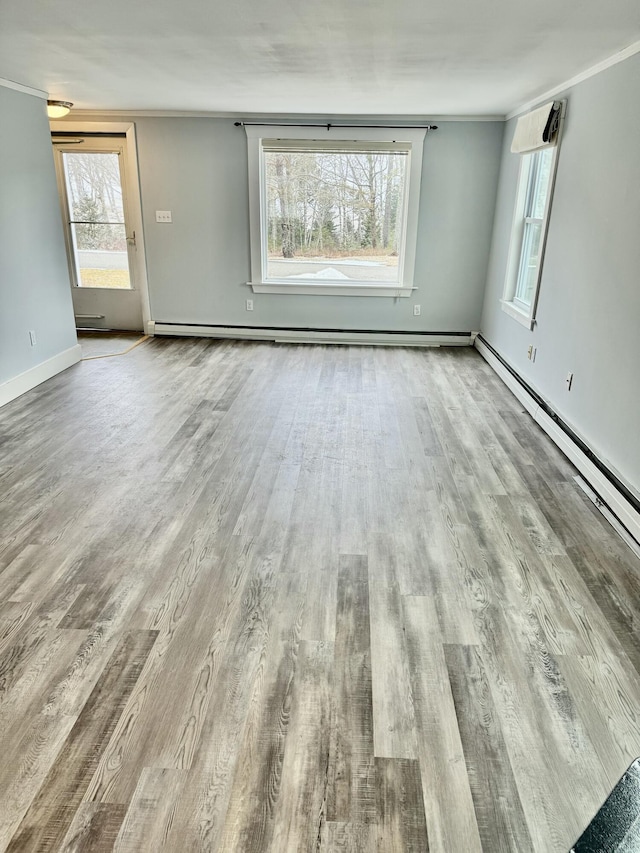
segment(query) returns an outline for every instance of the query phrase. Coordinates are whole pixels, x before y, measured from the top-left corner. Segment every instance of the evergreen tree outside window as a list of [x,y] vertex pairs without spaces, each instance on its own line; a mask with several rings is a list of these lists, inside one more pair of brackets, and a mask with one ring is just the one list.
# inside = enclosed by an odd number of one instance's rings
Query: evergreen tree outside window
[[267,280],[306,276],[323,279],[398,282],[404,234],[404,202],[407,171],[407,153],[379,151],[283,151],[265,150],[266,197],[265,208],[268,245]]

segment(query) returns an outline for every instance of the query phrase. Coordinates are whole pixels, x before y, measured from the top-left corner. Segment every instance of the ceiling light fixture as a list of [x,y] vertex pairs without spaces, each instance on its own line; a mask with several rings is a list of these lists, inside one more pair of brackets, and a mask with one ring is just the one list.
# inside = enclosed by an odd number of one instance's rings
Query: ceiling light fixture
[[73,106],[71,102],[56,100],[47,100],[47,109],[48,117],[54,119],[60,118],[68,114]]

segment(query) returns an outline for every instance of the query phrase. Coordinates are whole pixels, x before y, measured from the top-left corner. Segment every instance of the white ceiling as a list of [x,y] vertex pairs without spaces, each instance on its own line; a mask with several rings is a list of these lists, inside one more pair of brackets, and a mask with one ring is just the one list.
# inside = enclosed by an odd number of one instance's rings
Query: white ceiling
[[439,0],[203,0],[0,0],[0,77],[47,91],[51,97],[72,100],[77,108],[370,115],[503,114],[608,57],[640,39],[640,2],[633,0]]

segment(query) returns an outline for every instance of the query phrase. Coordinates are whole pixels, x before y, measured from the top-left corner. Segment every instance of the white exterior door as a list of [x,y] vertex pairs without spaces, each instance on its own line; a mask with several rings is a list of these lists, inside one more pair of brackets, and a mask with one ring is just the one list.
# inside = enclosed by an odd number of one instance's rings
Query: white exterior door
[[93,137],[74,134],[71,139],[54,139],[54,148],[76,323],[78,328],[98,328],[128,330],[143,330],[143,319],[139,284],[136,280],[136,253],[138,249],[138,238],[133,226],[129,202],[126,148],[126,137]]

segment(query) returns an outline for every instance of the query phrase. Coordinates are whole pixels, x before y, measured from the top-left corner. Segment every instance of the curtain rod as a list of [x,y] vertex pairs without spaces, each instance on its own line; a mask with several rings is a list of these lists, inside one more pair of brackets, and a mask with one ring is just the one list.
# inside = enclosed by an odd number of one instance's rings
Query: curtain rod
[[423,125],[410,125],[362,124],[355,125],[327,123],[309,124],[300,124],[248,122],[236,121],[233,126],[240,127],[252,126],[259,127],[281,127],[304,128],[308,127],[313,128],[324,128],[328,131],[334,128],[348,128],[355,129],[359,128],[368,129],[424,129],[428,131],[437,130],[438,126],[433,124]]

